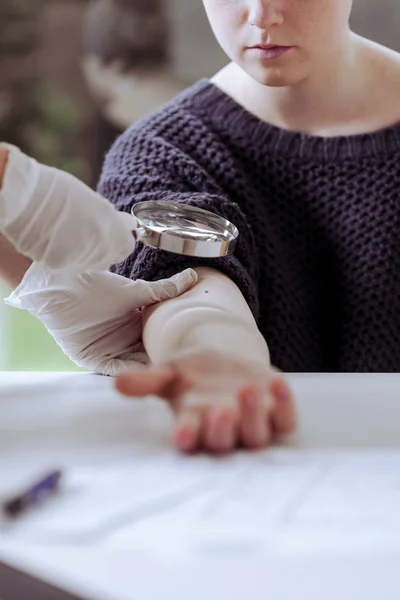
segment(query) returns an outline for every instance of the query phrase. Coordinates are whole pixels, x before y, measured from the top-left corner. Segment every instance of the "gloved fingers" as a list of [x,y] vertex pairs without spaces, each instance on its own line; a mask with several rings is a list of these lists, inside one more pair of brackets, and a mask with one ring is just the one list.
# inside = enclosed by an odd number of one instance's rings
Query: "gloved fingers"
[[189,268],[169,278],[153,282],[148,282],[140,280],[134,282],[137,286],[134,297],[136,306],[146,306],[180,296],[191,288],[198,280],[198,276],[195,270]]
[[150,360],[143,343],[140,338],[136,338],[136,341],[130,338],[130,318],[125,323],[125,328],[119,328],[120,337],[119,344],[114,332],[91,342],[87,347],[82,347],[82,344],[73,344],[74,340],[71,338],[66,346],[62,339],[54,338],[63,350],[75,364],[96,373],[113,377],[125,372],[139,369],[149,365]]

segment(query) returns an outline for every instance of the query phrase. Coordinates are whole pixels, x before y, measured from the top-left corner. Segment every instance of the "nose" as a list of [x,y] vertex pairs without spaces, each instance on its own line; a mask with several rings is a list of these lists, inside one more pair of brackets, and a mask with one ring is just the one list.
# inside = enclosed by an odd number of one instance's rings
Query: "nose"
[[278,2],[275,0],[250,0],[250,6],[248,16],[248,20],[249,24],[264,30],[269,30],[274,25],[281,25],[283,22],[283,16],[282,12],[278,7]]

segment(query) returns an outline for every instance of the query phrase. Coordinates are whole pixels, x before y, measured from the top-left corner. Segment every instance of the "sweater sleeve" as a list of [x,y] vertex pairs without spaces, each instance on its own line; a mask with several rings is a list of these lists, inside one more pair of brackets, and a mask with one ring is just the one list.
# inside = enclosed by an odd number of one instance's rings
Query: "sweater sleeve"
[[208,160],[210,169],[201,165],[177,144],[134,126],[119,137],[106,157],[98,188],[99,193],[113,203],[118,210],[129,212],[136,203],[149,200],[159,200],[177,202],[193,205],[220,215],[232,222],[239,229],[239,238],[233,255],[219,258],[195,258],[179,255],[149,247],[139,242],[133,254],[121,263],[112,267],[112,271],[129,278],[152,281],[168,277],[188,267],[208,266],[221,271],[233,280],[242,292],[256,320],[259,314],[258,277],[258,263],[253,234],[241,208],[227,197],[209,172],[213,170],[213,160],[218,166],[219,156],[212,153]]

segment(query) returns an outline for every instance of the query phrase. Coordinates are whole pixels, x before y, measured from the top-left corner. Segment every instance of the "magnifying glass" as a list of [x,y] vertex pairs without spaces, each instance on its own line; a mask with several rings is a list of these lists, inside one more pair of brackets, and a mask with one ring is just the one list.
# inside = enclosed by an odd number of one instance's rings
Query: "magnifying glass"
[[188,256],[209,258],[226,256],[232,254],[235,248],[239,234],[237,227],[224,218],[206,210],[193,206],[179,203],[163,201],[145,201],[135,205],[131,211],[138,223],[138,228],[132,232],[136,240],[150,246],[174,253]]

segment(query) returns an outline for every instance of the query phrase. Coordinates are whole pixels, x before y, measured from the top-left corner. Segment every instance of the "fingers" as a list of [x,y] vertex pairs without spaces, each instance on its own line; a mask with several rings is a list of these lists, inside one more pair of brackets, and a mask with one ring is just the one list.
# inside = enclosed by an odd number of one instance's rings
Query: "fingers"
[[222,404],[215,399],[201,405],[194,404],[188,409],[186,402],[182,402],[182,410],[178,412],[174,437],[174,445],[183,452],[192,452],[196,450],[203,450],[215,453],[228,453],[239,446],[249,449],[257,449],[266,448],[272,442],[274,434],[283,435],[290,434],[296,427],[296,415],[291,391],[284,379],[280,378],[272,382],[269,390],[270,394],[262,393],[256,385],[249,385],[239,391],[236,401],[232,400]]
[[173,437],[173,441],[176,448],[181,451],[190,453],[198,449],[201,441],[202,417],[199,410],[190,408],[182,411],[178,414],[174,433]]
[[204,420],[204,428],[202,438],[203,447],[213,452],[220,453],[228,452],[237,446],[238,412],[234,407],[228,406],[224,407],[218,407],[215,409],[207,411]]
[[192,452],[196,450],[204,450],[219,454],[230,452],[240,445],[246,448],[252,449],[266,447],[271,439],[271,427],[269,419],[271,404],[260,392],[257,387],[252,385],[245,388],[239,392],[237,399],[232,399],[222,403],[220,398],[211,400],[201,405],[195,403],[187,409],[187,402],[182,402],[182,409],[178,412],[174,436],[174,443],[177,448],[185,452]]
[[195,405],[188,408],[186,403],[183,403],[183,407],[177,414],[175,429],[173,439],[175,446],[180,450],[184,452],[192,452],[200,449],[216,453],[222,453],[230,451],[234,449],[236,445],[237,435],[237,426],[238,420],[237,413],[232,406],[219,406]]
[[196,450],[203,450],[218,454],[229,452],[240,446],[251,449],[266,447],[271,439],[271,428],[268,416],[270,411],[270,402],[266,403],[256,386],[249,386],[240,392],[237,401],[227,401],[224,405],[217,402],[214,406],[211,400],[207,405],[196,405],[190,408],[186,408],[186,402],[182,403],[183,408],[178,412],[173,440],[176,447],[180,450],[186,452],[192,452]]
[[164,367],[148,369],[146,368],[140,369],[134,372],[127,372],[120,375],[116,381],[116,388],[122,395],[137,397],[149,395],[157,395],[161,397],[165,397],[168,389],[174,383],[176,376],[175,372],[171,367]]
[[257,386],[252,385],[247,387],[240,391],[239,396],[239,400],[241,407],[240,434],[242,445],[248,448],[259,448],[267,446],[270,439],[270,428],[268,416],[270,411],[271,404],[260,391]]
[[280,435],[284,435],[292,433],[296,429],[297,419],[295,405],[293,399],[293,395],[287,383],[281,378],[271,382],[270,390],[276,401],[271,412],[270,418],[272,427],[275,432]]

